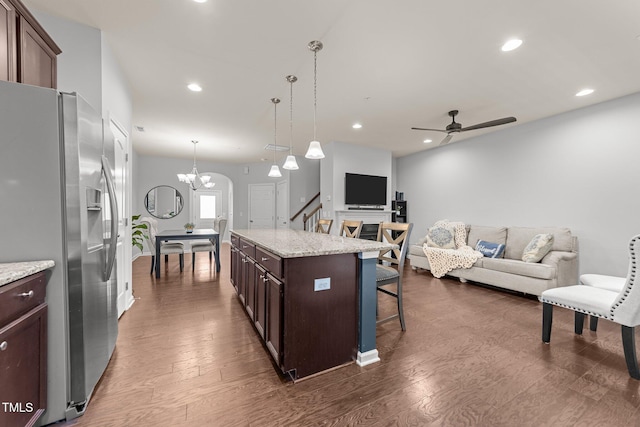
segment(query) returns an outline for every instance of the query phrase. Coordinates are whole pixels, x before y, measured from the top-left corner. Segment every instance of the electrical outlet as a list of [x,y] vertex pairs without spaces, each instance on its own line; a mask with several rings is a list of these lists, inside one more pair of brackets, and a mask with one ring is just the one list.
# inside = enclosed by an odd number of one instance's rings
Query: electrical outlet
[[329,290],[330,288],[330,278],[320,278],[314,280],[314,291],[320,291]]

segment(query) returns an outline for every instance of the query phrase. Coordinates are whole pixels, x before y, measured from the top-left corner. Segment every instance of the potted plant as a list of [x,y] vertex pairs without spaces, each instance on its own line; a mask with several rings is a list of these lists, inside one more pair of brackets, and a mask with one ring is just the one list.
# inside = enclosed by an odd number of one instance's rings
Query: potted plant
[[194,228],[195,228],[195,224],[190,222],[189,222],[185,224],[184,227],[187,233],[192,233]]
[[142,253],[144,249],[143,244],[144,239],[148,239],[148,236],[142,231],[148,229],[147,224],[142,224],[137,222],[142,215],[132,215],[132,245],[138,248]]

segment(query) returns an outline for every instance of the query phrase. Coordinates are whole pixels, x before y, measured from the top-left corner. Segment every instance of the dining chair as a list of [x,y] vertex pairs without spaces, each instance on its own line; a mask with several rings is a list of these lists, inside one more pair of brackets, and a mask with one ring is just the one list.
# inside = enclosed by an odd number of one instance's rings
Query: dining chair
[[316,225],[316,232],[325,234],[329,234],[330,232],[331,227],[333,223],[333,219],[319,219]]
[[[379,224],[377,239],[380,242],[384,242],[398,245],[398,248],[385,250],[380,251],[376,268],[376,287],[377,291],[397,299],[397,309],[398,313],[376,321],[379,324],[398,317],[403,331],[406,331],[403,309],[403,301],[402,284],[404,264],[409,244],[409,240],[413,224],[411,223],[403,223],[383,222]],[[393,288],[389,289],[387,285],[395,285],[395,292]]]
[[[623,289],[626,282],[626,277],[619,277],[597,274],[584,274],[580,276],[580,284],[587,286],[590,286],[598,288],[607,289],[619,293]],[[597,329],[598,317],[594,316],[590,316],[590,330],[595,332]]]
[[363,225],[363,221],[349,220],[344,220],[341,225],[340,232],[340,236],[348,237],[353,238],[359,238],[361,230]]
[[[155,259],[156,249],[157,220],[150,217],[142,217],[137,221],[141,224],[145,224],[147,227],[147,240],[148,247],[151,252],[151,267],[150,274],[154,273],[155,262],[161,262]],[[168,254],[179,254],[179,260],[180,270],[182,273],[184,266],[184,244],[181,242],[162,242],[160,248],[160,254],[165,256],[165,264],[168,260]]]
[[[640,380],[640,374],[636,354],[634,328],[640,324],[640,286],[635,286],[637,275],[638,251],[640,247],[640,234],[631,238],[629,245],[629,264],[628,271],[623,288],[619,291],[612,289],[581,284],[563,287],[554,288],[543,291],[539,299],[543,304],[542,331],[542,340],[545,344],[550,342],[551,330],[554,305],[570,309],[575,312],[574,325],[574,333],[582,334],[585,314],[593,317],[606,319],[621,325],[622,341],[626,364],[629,374],[632,378]],[[605,283],[603,278],[599,283]],[[616,279],[613,283],[620,283]]]
[[[209,259],[210,265],[212,262],[212,255],[215,251],[215,245],[211,241],[208,240],[204,241],[196,241],[191,244],[192,258],[192,272],[195,271],[195,266],[196,252],[209,252]],[[218,232],[218,236],[219,242],[224,234],[226,227],[227,223],[227,219],[221,218],[216,218],[214,221],[214,230]]]

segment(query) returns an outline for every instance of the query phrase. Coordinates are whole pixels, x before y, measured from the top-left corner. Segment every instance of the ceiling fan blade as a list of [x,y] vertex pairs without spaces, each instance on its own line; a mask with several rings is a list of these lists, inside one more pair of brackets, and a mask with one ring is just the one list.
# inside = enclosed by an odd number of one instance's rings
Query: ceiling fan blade
[[410,129],[414,130],[431,131],[443,132],[445,133],[448,131],[439,129],[421,128],[413,127]]
[[444,145],[446,144],[452,139],[453,135],[451,133],[447,135],[438,145]]
[[490,127],[507,124],[507,123],[511,123],[516,121],[516,117],[507,117],[503,118],[478,124],[463,128],[459,131],[466,131],[473,130]]

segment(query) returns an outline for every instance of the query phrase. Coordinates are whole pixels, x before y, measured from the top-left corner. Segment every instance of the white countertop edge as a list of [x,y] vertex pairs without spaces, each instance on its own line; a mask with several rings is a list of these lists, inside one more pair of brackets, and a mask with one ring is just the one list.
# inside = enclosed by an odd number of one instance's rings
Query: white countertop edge
[[42,260],[40,261],[17,262],[11,263],[0,263],[0,286],[5,285],[20,279],[55,266],[54,260]]

